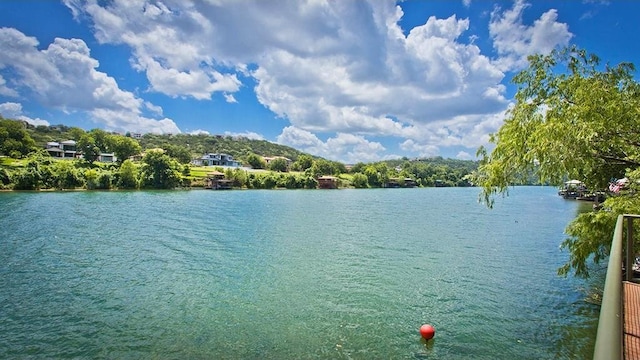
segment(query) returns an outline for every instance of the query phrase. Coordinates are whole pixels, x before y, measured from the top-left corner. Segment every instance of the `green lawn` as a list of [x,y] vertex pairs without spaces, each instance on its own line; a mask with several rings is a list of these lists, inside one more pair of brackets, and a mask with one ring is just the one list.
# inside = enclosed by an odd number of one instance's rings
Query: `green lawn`
[[191,167],[190,169],[190,173],[192,177],[197,178],[205,178],[207,173],[213,172],[215,170],[211,167]]

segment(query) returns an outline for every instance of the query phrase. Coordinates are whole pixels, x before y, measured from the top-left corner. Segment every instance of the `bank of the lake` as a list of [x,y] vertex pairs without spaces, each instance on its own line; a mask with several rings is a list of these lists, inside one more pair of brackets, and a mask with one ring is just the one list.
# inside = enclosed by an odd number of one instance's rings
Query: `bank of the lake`
[[[563,359],[590,358],[599,308],[584,301],[592,282],[558,277],[555,272],[568,256],[558,249],[566,225],[575,217],[582,203],[561,199],[552,187],[517,187],[491,210],[477,203],[478,188],[426,188],[317,191],[157,191],[0,193],[0,358],[249,358],[272,359],[296,358]],[[436,326],[436,339],[424,344],[417,329],[425,321]]]

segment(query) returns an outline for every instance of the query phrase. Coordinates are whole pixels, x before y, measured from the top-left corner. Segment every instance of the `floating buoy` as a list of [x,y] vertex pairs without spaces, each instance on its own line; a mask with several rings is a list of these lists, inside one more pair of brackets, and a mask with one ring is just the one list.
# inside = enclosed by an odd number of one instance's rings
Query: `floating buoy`
[[425,324],[420,327],[420,333],[422,337],[423,338],[427,340],[431,339],[434,337],[435,333],[435,329],[432,325],[428,324]]

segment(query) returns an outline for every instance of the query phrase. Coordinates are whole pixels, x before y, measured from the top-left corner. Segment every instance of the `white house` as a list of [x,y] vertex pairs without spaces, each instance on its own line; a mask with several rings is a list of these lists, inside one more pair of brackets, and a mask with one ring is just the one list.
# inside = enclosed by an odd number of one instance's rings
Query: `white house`
[[97,159],[97,161],[102,162],[107,162],[105,163],[112,162],[116,162],[117,160],[116,155],[115,157],[114,153],[100,153]]
[[288,158],[282,156],[266,157],[263,156],[263,158],[266,164],[269,165],[272,161],[277,159],[281,159],[285,160],[288,169],[291,166],[292,162],[292,160]]
[[199,166],[223,166],[236,167],[241,166],[239,162],[234,160],[232,156],[227,154],[221,153],[209,153],[204,155],[200,158],[192,160],[192,164]]
[[47,142],[46,146],[46,150],[52,157],[73,159],[79,155],[76,150],[76,143],[73,139],[60,142]]

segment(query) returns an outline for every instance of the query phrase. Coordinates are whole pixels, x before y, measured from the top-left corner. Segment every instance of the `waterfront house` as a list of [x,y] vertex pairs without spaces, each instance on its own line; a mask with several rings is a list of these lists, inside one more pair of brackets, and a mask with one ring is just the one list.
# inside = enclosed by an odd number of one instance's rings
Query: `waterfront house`
[[46,146],[46,150],[52,157],[68,159],[73,159],[79,156],[78,152],[76,150],[76,143],[73,139],[60,142],[47,142]]
[[404,178],[404,187],[413,188],[418,186],[417,182],[414,179],[410,178]]
[[263,155],[263,158],[267,166],[274,160],[278,159],[282,159],[285,160],[287,168],[291,168],[290,167],[292,163],[292,160],[288,158],[282,156],[264,157]]
[[199,158],[192,161],[192,164],[199,166],[220,166],[239,167],[240,163],[234,160],[232,156],[227,154],[221,153],[208,153]]
[[115,157],[114,153],[100,153],[98,156],[97,161],[102,162],[108,163],[112,162],[116,162],[117,160],[116,155]]
[[411,178],[405,178],[401,179],[397,178],[391,178],[384,186],[384,187],[389,188],[398,188],[403,187],[410,188],[415,187],[417,186],[417,182]]
[[336,177],[332,176],[321,176],[317,178],[318,182],[318,188],[323,189],[337,189],[338,185],[338,182]]
[[225,174],[221,172],[215,171],[207,174],[205,182],[205,189],[222,190],[232,189],[232,181],[225,178]]

